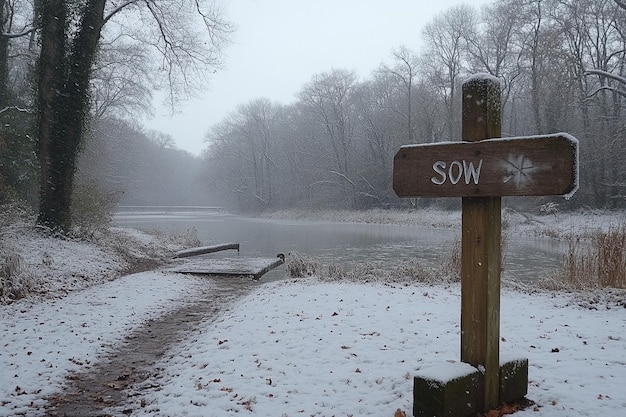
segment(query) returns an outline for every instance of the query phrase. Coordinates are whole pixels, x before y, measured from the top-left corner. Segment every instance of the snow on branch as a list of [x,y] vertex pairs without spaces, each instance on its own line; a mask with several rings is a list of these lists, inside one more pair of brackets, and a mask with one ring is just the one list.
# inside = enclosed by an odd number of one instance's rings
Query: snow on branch
[[356,184],[351,180],[346,176],[346,175],[339,172],[333,170],[329,170],[330,173],[337,175],[346,180],[350,185],[354,186]]
[[34,113],[34,111],[30,109],[21,108],[16,106],[8,106],[0,110],[0,114],[1,114],[10,110],[14,110],[19,112],[28,113]]
[[[626,77],[619,76],[606,71],[601,70],[597,69],[591,69],[586,71],[585,70],[585,75],[596,75],[614,80],[618,82],[624,86],[626,86]],[[626,98],[626,90],[614,87],[608,86],[601,86],[594,89],[590,94],[589,92],[588,98],[592,97],[598,93],[599,91],[606,90],[616,93]]]
[[597,69],[590,69],[585,72],[585,75],[597,75],[612,79],[617,81],[625,85],[626,85],[626,77],[619,76],[606,71],[601,70]]
[[626,1],[622,0],[614,0],[617,4],[619,6],[625,10],[626,10]]

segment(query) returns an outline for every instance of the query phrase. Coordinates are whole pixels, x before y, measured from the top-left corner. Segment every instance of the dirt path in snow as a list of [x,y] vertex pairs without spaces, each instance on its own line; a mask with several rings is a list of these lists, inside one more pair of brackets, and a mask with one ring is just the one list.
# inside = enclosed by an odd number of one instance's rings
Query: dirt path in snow
[[[73,375],[63,392],[50,398],[46,414],[50,416],[72,416],[79,417],[108,416],[104,409],[130,403],[129,396],[143,382],[150,377],[158,375],[156,364],[171,347],[191,334],[199,323],[214,319],[222,312],[228,310],[235,300],[255,288],[258,284],[245,277],[217,277],[207,278],[207,285],[198,296],[178,309],[150,321],[132,333],[112,352],[96,364],[86,368],[84,373]],[[123,415],[132,415],[133,407],[123,410]]]

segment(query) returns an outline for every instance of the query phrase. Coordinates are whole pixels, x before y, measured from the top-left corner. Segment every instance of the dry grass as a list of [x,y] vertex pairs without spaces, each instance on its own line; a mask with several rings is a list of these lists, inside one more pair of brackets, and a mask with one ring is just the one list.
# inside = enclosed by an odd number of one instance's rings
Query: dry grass
[[569,241],[569,249],[561,279],[569,286],[578,289],[611,288],[626,289],[626,222],[605,231],[597,232],[592,238],[590,242],[583,241],[575,235],[571,235]]
[[447,258],[442,260],[442,266],[445,272],[451,275],[458,276],[460,281],[462,263],[461,260],[461,240],[459,237],[455,237],[452,245],[451,252]]
[[21,255],[14,252],[9,252],[0,263],[0,300],[5,302],[15,300],[24,297],[36,287],[36,281],[26,265]]
[[292,251],[287,257],[286,262],[287,271],[290,276],[295,278],[315,276],[324,281],[337,281],[342,280],[356,282],[388,282],[408,284],[418,282],[426,283],[451,282],[458,280],[458,274],[451,274],[444,268],[431,268],[416,260],[412,260],[391,263],[382,261],[378,262],[356,262],[341,264],[333,262],[326,264],[315,259]]
[[[416,259],[388,262],[383,261],[353,262],[340,264],[335,262],[323,263],[314,258],[295,252],[290,253],[286,260],[288,276],[296,278],[311,276],[315,276],[323,280],[345,280],[361,282],[430,283],[442,283],[459,282],[461,274],[461,238],[456,238],[453,243],[450,252],[442,255],[437,268],[431,267]],[[501,241],[502,265],[504,265],[504,254],[507,242],[506,234],[503,234]]]
[[[461,239],[457,237],[454,241],[451,250],[451,252],[448,257],[442,260],[441,264],[445,273],[451,275],[458,275],[460,278],[462,265],[462,244]],[[503,271],[505,267],[506,256],[506,252],[508,241],[508,233],[502,233],[500,242],[501,264],[501,270]]]

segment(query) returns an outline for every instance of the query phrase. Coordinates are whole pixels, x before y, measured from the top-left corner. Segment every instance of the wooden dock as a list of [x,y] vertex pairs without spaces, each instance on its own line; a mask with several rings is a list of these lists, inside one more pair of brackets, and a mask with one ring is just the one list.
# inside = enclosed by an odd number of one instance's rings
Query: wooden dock
[[213,275],[247,276],[257,281],[261,276],[283,264],[284,262],[284,257],[268,258],[253,258],[235,257],[233,258],[211,259],[200,259],[186,260],[178,265],[168,268],[169,271],[186,274]]
[[183,258],[200,255],[222,251],[231,249],[235,249],[239,252],[240,247],[239,243],[228,243],[224,244],[221,244],[209,246],[197,247],[192,248],[179,251],[175,254],[174,258]]
[[257,281],[261,276],[283,264],[284,262],[284,255],[280,254],[275,258],[248,258],[240,257],[216,259],[212,258],[202,257],[196,258],[192,260],[186,259],[182,259],[231,249],[235,249],[239,252],[240,247],[239,243],[226,243],[209,246],[196,247],[179,251],[174,255],[177,265],[167,269],[168,271],[187,274],[212,275],[248,276]]

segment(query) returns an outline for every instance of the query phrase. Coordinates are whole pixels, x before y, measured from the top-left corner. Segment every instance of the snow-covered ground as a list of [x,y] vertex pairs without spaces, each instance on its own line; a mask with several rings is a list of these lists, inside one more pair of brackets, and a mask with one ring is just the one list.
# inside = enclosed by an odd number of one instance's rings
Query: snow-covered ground
[[[458,285],[445,286],[339,283],[325,283],[312,279],[267,284],[240,302],[217,322],[207,323],[195,334],[175,348],[162,363],[161,378],[147,383],[152,389],[133,399],[136,405],[143,401],[147,404],[138,415],[234,416],[247,414],[265,416],[392,416],[398,407],[412,415],[412,377],[422,369],[459,360],[459,337],[460,291]],[[626,309],[601,307],[596,310],[582,309],[566,295],[546,294],[529,295],[506,291],[502,295],[502,332],[501,353],[503,357],[526,357],[530,361],[528,397],[537,403],[536,407],[517,413],[521,416],[619,416],[626,412]]]
[[[412,414],[412,377],[423,368],[443,366],[459,359],[460,287],[456,284],[431,284],[330,282],[311,277],[264,284],[213,321],[204,323],[163,358],[158,375],[134,391],[126,406],[110,410],[112,415],[121,415],[124,409],[133,409],[132,415],[167,416],[228,416],[232,415],[295,416],[392,416],[398,408]],[[54,289],[0,307],[0,416],[44,414],[45,397],[60,390],[73,373],[87,369],[118,344],[124,336],[150,318],[177,307],[198,290],[198,279],[173,273],[145,272],[110,281],[112,266],[124,262],[117,254],[90,243],[52,240],[31,243],[32,235],[18,233],[32,253],[25,261],[30,273],[48,276],[37,281]],[[506,289],[502,292],[501,356],[529,358],[530,365],[529,397],[537,406],[515,414],[522,416],[620,416],[626,413],[626,314],[622,291],[605,298],[589,295],[600,302],[589,303],[586,295]],[[117,231],[147,244],[151,238],[143,234]],[[591,230],[603,222],[580,219]],[[103,271],[101,279],[90,283],[89,276]],[[566,221],[557,217],[554,226]],[[159,253],[156,245],[148,252]]]
[[58,392],[74,373],[86,371],[99,357],[113,349],[115,344],[121,342],[126,334],[140,326],[148,319],[176,306],[193,294],[198,281],[181,275],[145,272],[128,276],[80,291],[76,291],[65,297],[37,303],[19,302],[0,308],[0,412],[0,416],[31,415],[43,414],[46,397]]

